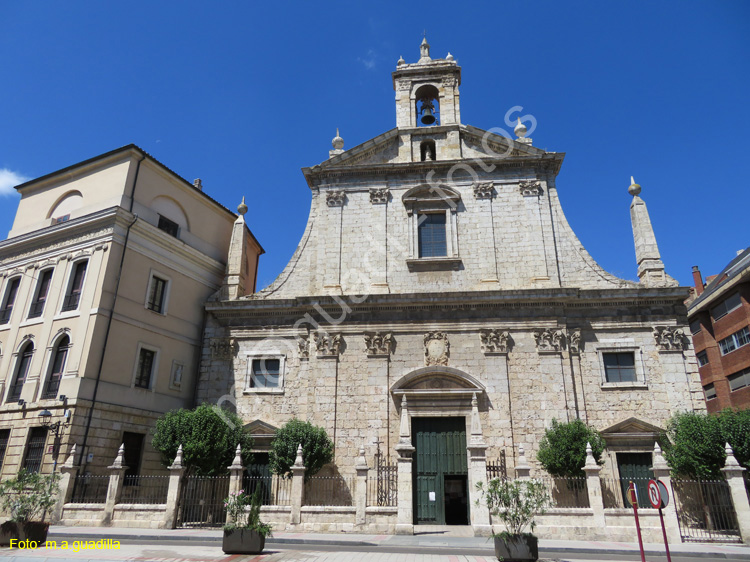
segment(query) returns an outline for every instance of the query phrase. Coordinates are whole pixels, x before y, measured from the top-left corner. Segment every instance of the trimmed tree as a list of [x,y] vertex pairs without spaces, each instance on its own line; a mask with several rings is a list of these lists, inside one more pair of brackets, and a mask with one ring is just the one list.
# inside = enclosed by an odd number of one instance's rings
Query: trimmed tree
[[602,465],[601,456],[606,444],[598,431],[588,426],[579,419],[563,423],[553,419],[551,427],[545,430],[545,434],[540,443],[537,458],[547,472],[551,475],[557,477],[584,477],[585,474],[582,469],[586,460],[586,444],[591,443],[592,453],[598,465]]
[[293,418],[277,430],[269,453],[269,466],[274,473],[288,477],[292,475],[291,468],[295,461],[298,445],[302,445],[303,462],[306,468],[305,479],[319,472],[322,467],[333,460],[333,444],[326,432],[322,427],[315,426],[308,422]]
[[181,409],[168,412],[157,421],[152,441],[153,447],[161,453],[161,462],[165,467],[172,464],[179,446],[183,445],[183,464],[189,472],[203,476],[211,476],[225,474],[235,455],[237,444],[241,445],[243,462],[246,466],[252,462],[251,450],[253,442],[252,437],[244,430],[242,421],[234,412],[207,404],[203,404],[192,410]]
[[740,465],[746,468],[750,467],[750,410],[735,411],[727,409],[717,414],[687,412],[675,414],[666,425],[670,443],[665,444],[664,453],[666,459],[675,475],[697,479],[722,479],[721,469],[724,465],[726,457],[724,449],[726,443],[730,444]]

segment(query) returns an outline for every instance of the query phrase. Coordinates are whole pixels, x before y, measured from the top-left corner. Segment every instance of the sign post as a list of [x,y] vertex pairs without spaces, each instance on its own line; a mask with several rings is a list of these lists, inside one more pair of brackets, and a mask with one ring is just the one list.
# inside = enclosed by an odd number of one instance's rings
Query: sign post
[[635,484],[630,480],[629,486],[627,492],[628,499],[633,507],[636,527],[641,557],[641,562],[646,562],[639,521],[638,514],[638,505],[636,489]]
[[648,493],[650,502],[652,506],[659,511],[660,520],[662,529],[667,558],[667,562],[671,562],[671,557],[669,549],[667,536],[663,517],[662,508],[667,506],[669,501],[669,496],[665,485],[659,480],[655,480],[651,479],[648,484]]

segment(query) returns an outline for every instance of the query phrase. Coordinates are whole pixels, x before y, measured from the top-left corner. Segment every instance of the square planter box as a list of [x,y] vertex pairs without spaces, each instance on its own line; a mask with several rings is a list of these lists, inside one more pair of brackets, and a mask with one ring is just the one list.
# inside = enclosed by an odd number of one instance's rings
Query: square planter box
[[45,543],[49,527],[49,523],[36,521],[27,522],[22,524],[18,524],[10,521],[6,521],[0,525],[0,546],[9,546],[11,539],[25,540],[26,539],[37,542],[40,547]]
[[265,538],[256,531],[245,529],[235,529],[233,530],[224,530],[222,548],[225,554],[259,554],[264,550]]
[[499,560],[506,562],[534,562],[538,560],[538,541],[537,537],[525,535],[516,535],[508,538],[507,541],[499,537],[494,537],[495,555]]

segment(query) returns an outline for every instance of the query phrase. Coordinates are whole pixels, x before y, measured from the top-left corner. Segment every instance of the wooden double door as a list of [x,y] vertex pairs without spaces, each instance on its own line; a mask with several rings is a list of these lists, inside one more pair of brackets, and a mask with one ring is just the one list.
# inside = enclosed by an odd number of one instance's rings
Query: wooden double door
[[469,525],[468,470],[466,440],[466,422],[464,417],[427,418],[415,417],[412,421],[412,433],[415,447],[413,472],[414,482],[414,524],[451,525]]

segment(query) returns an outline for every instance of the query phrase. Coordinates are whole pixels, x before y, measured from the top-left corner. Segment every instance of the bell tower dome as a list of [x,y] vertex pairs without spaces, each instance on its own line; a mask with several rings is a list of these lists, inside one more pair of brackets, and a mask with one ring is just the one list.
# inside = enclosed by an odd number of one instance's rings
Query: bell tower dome
[[420,57],[417,63],[407,64],[402,58],[398,61],[396,70],[392,73],[394,89],[396,93],[397,128],[401,129],[453,125],[460,125],[459,87],[461,80],[461,70],[450,53],[445,59],[431,59],[430,54],[430,46],[425,37],[420,46]]

